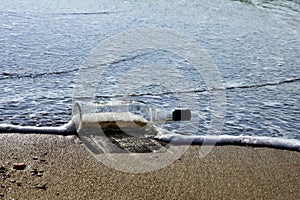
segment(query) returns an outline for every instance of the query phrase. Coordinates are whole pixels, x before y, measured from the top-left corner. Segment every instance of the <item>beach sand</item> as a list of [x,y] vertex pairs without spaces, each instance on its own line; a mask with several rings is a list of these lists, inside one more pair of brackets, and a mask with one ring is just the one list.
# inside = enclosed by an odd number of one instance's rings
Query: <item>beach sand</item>
[[[107,167],[93,157],[76,136],[67,136],[4,134],[0,134],[0,186],[0,199],[251,199],[300,199],[300,153],[291,151],[266,148],[260,148],[233,146],[217,146],[204,158],[199,157],[199,146],[193,146],[179,159],[169,166],[159,170],[147,173],[137,174],[124,173]],[[26,168],[22,170],[13,169],[14,163],[26,163]]]

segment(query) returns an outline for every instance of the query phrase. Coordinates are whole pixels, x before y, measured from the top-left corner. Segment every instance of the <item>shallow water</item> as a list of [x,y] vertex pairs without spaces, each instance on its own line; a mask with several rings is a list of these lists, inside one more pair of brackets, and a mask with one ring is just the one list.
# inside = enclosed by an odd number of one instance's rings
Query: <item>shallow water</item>
[[[104,40],[114,35],[133,28],[150,27],[166,28],[174,30],[194,39],[206,49],[219,71],[226,87],[226,116],[222,133],[230,135],[246,135],[269,136],[300,139],[300,110],[299,106],[300,52],[300,1],[265,1],[261,0],[245,1],[215,0],[179,1],[170,3],[163,1],[100,1],[92,0],[86,1],[72,0],[68,4],[57,1],[1,1],[0,6],[0,107],[1,113],[0,122],[25,125],[48,126],[59,126],[71,119],[74,79],[80,67],[92,50]],[[151,69],[157,69],[162,77],[169,77],[174,84],[188,81],[188,87],[180,86],[178,90],[187,96],[196,94],[200,107],[192,114],[199,119],[197,131],[186,131],[187,134],[205,134],[210,122],[210,103],[205,83],[183,59],[167,53],[158,51],[148,52],[143,51],[125,55],[124,59],[114,63],[107,69],[98,86],[97,93],[97,100],[110,100],[117,87],[122,87],[123,92],[130,91],[133,86],[124,84],[122,77],[131,77],[128,71],[152,75]],[[142,84],[135,87],[134,94],[148,94],[138,95],[129,94],[128,98],[169,109],[176,107],[188,107],[195,102],[183,102],[179,105],[177,96],[161,86]],[[175,73],[178,69],[181,76]]]

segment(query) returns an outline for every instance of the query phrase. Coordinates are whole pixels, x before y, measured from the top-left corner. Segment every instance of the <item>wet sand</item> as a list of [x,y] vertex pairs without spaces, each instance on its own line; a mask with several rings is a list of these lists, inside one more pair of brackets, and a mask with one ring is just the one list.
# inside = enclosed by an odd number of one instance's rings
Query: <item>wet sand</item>
[[[150,173],[136,174],[123,173],[107,167],[98,161],[86,150],[77,137],[71,136],[29,135],[11,134],[0,134],[0,187],[0,199],[247,199],[251,198],[258,199],[300,199],[300,153],[291,151],[266,148],[261,148],[230,146],[220,146],[214,147],[210,154],[203,158],[199,158],[199,146],[193,146],[178,160],[168,167]],[[13,163],[26,163],[26,168],[22,170],[13,169]]]

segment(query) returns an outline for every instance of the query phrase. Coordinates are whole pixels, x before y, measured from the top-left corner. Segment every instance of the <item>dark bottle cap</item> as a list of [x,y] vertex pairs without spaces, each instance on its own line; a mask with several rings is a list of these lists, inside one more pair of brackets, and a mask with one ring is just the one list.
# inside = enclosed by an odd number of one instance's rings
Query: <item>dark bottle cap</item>
[[173,120],[176,121],[189,121],[191,118],[191,111],[189,109],[183,110],[177,109],[173,111],[172,116]]

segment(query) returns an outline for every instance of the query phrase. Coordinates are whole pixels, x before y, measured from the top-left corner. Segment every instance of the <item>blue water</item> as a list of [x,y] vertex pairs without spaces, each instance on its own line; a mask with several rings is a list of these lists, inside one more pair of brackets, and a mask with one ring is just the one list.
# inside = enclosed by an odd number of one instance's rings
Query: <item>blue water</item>
[[[243,1],[219,0],[213,1],[203,0],[167,2],[163,1],[100,1],[92,0],[82,1],[76,0],[64,2],[58,1],[0,1],[0,111],[1,109],[0,122],[24,125],[47,126],[58,126],[70,120],[72,111],[72,99],[75,76],[79,73],[79,69],[91,51],[105,39],[129,29],[143,27],[154,27],[175,30],[195,40],[206,49],[219,71],[226,87],[226,115],[222,134],[231,135],[250,135],[300,139],[300,83],[300,1],[271,1],[255,0]],[[109,100],[113,88],[120,80],[120,76],[130,70],[127,66],[161,65],[161,75],[172,74],[175,68],[181,70],[183,77],[174,77],[176,85],[187,77],[192,88],[181,88],[181,92],[196,91],[200,106],[198,111],[199,131],[186,134],[204,134],[208,127],[210,119],[210,109],[209,94],[204,91],[206,87],[205,82],[190,69],[184,59],[176,57],[165,52],[136,52],[111,65],[99,83],[97,94],[98,100]],[[129,99],[159,105],[167,109],[178,106],[175,94],[164,94],[169,91],[163,87],[142,85],[134,92],[147,95],[138,96],[132,95]],[[140,66],[135,69],[143,71]],[[183,106],[188,107],[189,101]]]

